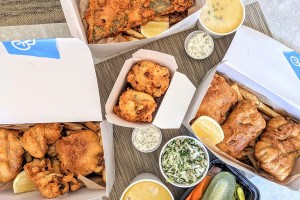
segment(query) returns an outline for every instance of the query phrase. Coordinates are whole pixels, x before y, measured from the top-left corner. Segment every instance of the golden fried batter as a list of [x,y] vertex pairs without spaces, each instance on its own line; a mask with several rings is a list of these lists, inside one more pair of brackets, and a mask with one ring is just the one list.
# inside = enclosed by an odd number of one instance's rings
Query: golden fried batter
[[59,158],[61,162],[61,168],[64,173],[71,173],[77,175],[81,175],[85,176],[93,172],[100,172],[103,168],[103,148],[101,140],[99,136],[94,132],[90,130],[81,130],[76,132],[66,137],[64,137],[57,142],[56,150]]
[[151,61],[143,60],[133,65],[127,76],[127,82],[129,82],[132,86],[134,90],[147,93],[153,96],[154,97],[159,97],[164,94],[167,90],[169,86],[170,80],[170,74],[168,68],[152,62]]
[[268,122],[266,130],[262,135],[260,139],[255,148],[255,156],[259,162],[260,167],[264,169],[267,172],[274,176],[277,180],[282,181],[290,174],[293,168],[296,159],[300,154],[300,124],[294,122],[286,119],[283,117],[277,117],[273,118]]
[[114,107],[114,113],[118,115],[120,117],[128,121],[135,122],[151,122],[153,117],[152,115],[155,110],[157,106],[157,104],[152,96],[148,94],[141,92],[135,91],[131,89],[129,89],[123,93],[120,97],[119,100],[119,104]]
[[205,115],[210,117],[214,119],[220,124],[224,122],[226,118],[227,113],[230,109],[237,101],[237,95],[236,93],[230,86],[223,77],[217,74],[215,74],[210,86],[200,106],[196,115],[196,119],[200,116]]
[[241,156],[241,152],[247,147],[249,143],[255,139],[263,130],[266,126],[266,123],[262,116],[258,111],[253,101],[247,100],[241,100],[238,104],[230,114],[222,126],[224,133],[224,140],[217,145],[221,150],[235,158],[239,158]]
[[42,158],[44,159],[34,159],[32,162],[28,163],[24,166],[24,170],[25,170],[28,176],[34,183],[38,188],[41,193],[42,196],[46,198],[53,198],[58,197],[58,196],[68,192],[71,187],[72,192],[73,191],[77,190],[80,186],[81,185],[73,176],[73,174],[69,174],[66,176],[61,175],[63,174],[56,173],[52,171],[53,167],[51,167],[51,163],[49,159]]
[[50,123],[48,124],[39,124],[32,127],[25,131],[22,138],[21,139],[22,144],[25,150],[29,152],[30,155],[36,158],[43,158],[45,155],[48,149],[48,145],[55,143],[60,137],[61,136],[61,132],[63,127],[58,123]]
[[182,12],[186,10],[192,6],[194,0],[137,0],[133,1],[127,0],[89,0],[89,7],[86,13],[86,19],[88,24],[88,28],[87,37],[89,43],[96,43],[102,39],[107,37],[114,36],[121,32],[129,29],[143,24],[153,19],[157,16],[175,12]]
[[24,151],[20,142],[18,138],[18,131],[0,128],[0,182],[8,182],[14,179],[21,170],[23,161],[23,155]]

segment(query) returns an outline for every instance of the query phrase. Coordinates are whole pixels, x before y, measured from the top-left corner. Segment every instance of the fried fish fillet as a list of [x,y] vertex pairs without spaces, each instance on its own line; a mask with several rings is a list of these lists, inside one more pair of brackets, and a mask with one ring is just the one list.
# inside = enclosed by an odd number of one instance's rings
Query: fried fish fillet
[[45,155],[48,149],[48,145],[55,143],[60,137],[61,135],[62,128],[63,128],[61,124],[57,123],[49,123],[47,124],[39,124],[32,127],[25,131],[21,139],[21,143],[22,143],[24,149],[32,156],[36,158],[43,158]]
[[122,94],[119,99],[119,104],[114,107],[113,112],[120,117],[128,121],[135,122],[151,122],[153,117],[152,115],[155,110],[157,106],[157,104],[152,96],[146,93],[140,92],[130,89],[129,89],[123,93]]
[[64,137],[57,142],[56,149],[59,158],[61,162],[61,167],[63,172],[69,174],[67,173],[72,173],[72,174],[85,176],[93,172],[100,172],[103,168],[103,148],[102,144],[101,139],[96,133],[90,130],[81,130],[77,131],[66,137]]
[[88,29],[87,34],[89,43],[96,43],[102,39],[108,37],[115,36],[119,33],[127,30],[133,27],[141,25],[151,20],[156,16],[162,15],[175,12],[182,12],[186,10],[192,6],[194,0],[127,0],[90,0],[88,9],[86,13],[86,18],[88,25]]
[[217,121],[219,124],[223,123],[226,118],[227,114],[227,113],[230,109],[237,101],[237,93],[230,86],[223,77],[217,74],[215,74],[210,86],[197,112],[196,117],[197,118],[200,116],[205,115],[210,117]]
[[54,165],[49,159],[42,158],[44,159],[35,159],[29,163],[27,163],[24,167],[24,169],[29,178],[31,179],[38,188],[41,193],[42,196],[46,198],[54,198],[66,193],[70,190],[75,191],[80,188],[81,184],[74,178],[73,174],[69,174],[65,176],[57,171],[58,170],[55,170],[57,167],[51,165]]
[[291,172],[293,168],[296,159],[300,154],[300,124],[294,122],[286,119],[282,116],[273,118],[268,122],[266,130],[262,135],[260,139],[255,147],[255,156],[259,162],[260,167],[270,174],[274,176],[277,180],[282,181],[286,179]]
[[134,90],[147,93],[155,97],[159,97],[164,94],[167,90],[169,86],[170,80],[170,74],[168,68],[152,62],[147,60],[143,60],[133,65],[127,76],[127,82],[129,82],[132,86]]
[[24,151],[20,142],[18,138],[18,131],[0,128],[0,182],[8,182],[14,179],[21,170],[22,168],[23,159],[23,155]]
[[266,126],[266,123],[262,116],[258,111],[253,101],[249,100],[241,100],[238,104],[230,114],[222,126],[224,133],[224,140],[217,145],[221,150],[235,158],[240,158],[242,152],[248,145],[252,141],[261,133]]

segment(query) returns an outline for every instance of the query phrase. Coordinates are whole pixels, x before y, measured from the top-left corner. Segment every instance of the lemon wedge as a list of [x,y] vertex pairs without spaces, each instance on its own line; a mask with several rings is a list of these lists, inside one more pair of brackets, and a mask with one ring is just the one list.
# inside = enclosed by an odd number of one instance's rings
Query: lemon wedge
[[161,33],[165,31],[169,28],[169,22],[162,22],[150,21],[145,25],[141,26],[141,34],[145,36],[147,38],[155,37],[155,36],[160,34]]
[[37,188],[34,183],[30,180],[25,171],[21,171],[14,180],[13,183],[13,189],[15,194],[27,192],[32,191],[37,189]]
[[192,123],[191,127],[193,131],[201,140],[205,140],[207,138],[211,143],[215,145],[224,140],[224,133],[221,127],[213,118],[206,116],[200,116]]

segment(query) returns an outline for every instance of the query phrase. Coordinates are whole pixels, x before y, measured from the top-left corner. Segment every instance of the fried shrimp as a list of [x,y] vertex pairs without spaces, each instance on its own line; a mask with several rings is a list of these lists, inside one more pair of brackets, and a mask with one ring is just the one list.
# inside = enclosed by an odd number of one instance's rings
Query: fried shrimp
[[129,82],[132,86],[134,90],[147,93],[155,97],[159,97],[164,94],[167,90],[169,86],[170,80],[170,73],[168,69],[168,68],[152,62],[151,61],[143,60],[133,65],[127,76],[127,82]]
[[119,104],[114,107],[114,113],[120,117],[128,121],[135,122],[151,122],[153,117],[152,115],[155,110],[157,106],[157,104],[152,96],[148,94],[141,92],[135,91],[131,89],[129,89],[123,93],[120,97],[119,100]]
[[20,171],[22,167],[23,159],[23,155],[24,151],[20,142],[18,138],[18,131],[5,129],[0,128],[0,182],[8,182],[14,179]]
[[61,132],[63,127],[58,123],[52,123],[48,124],[39,124],[32,127],[25,131],[21,139],[21,143],[22,143],[24,149],[32,156],[36,158],[43,158],[45,155],[48,149],[48,145],[55,143],[60,137],[61,136]]

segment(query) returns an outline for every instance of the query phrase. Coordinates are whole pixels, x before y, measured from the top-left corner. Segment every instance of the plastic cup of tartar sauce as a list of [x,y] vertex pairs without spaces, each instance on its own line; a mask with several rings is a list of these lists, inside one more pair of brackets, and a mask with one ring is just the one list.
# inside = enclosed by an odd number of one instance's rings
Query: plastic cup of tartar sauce
[[140,151],[144,153],[149,153],[154,151],[160,146],[162,139],[162,134],[160,130],[160,129],[153,125],[151,125],[151,126],[143,128],[135,128],[132,133],[132,142],[135,148]]
[[189,56],[195,59],[204,59],[208,57],[213,51],[214,47],[214,43],[213,39],[208,33],[201,31],[195,31],[191,33],[186,37],[184,45],[186,51]]

